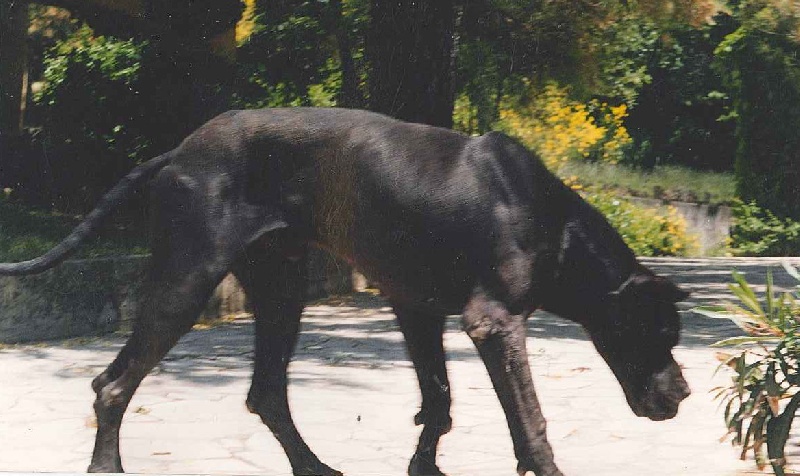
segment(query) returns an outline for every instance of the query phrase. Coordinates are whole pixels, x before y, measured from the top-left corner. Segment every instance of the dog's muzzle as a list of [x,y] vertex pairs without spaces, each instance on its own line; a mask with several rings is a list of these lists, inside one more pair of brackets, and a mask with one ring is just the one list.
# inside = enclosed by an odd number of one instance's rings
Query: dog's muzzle
[[677,363],[672,362],[667,368],[650,376],[643,388],[631,395],[627,391],[628,402],[634,413],[640,417],[646,417],[655,421],[660,421],[670,419],[676,416],[681,402],[691,394],[690,390]]

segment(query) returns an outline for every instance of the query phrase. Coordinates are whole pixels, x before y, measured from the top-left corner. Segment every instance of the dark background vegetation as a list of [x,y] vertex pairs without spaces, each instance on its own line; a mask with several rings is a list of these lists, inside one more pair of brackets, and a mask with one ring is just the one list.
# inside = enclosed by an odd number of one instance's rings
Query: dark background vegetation
[[[566,150],[564,160],[603,163],[645,176],[673,166],[706,175],[733,176],[731,195],[719,201],[739,204],[732,249],[751,254],[790,254],[799,252],[797,225],[800,214],[800,64],[800,24],[792,3],[775,0],[679,1],[457,0],[256,0],[102,1],[53,0],[47,3],[0,0],[0,94],[0,188],[4,189],[3,211],[15,207],[6,223],[24,221],[19,208],[74,217],[86,212],[106,189],[134,165],[168,149],[204,121],[227,108],[310,105],[367,108],[406,120],[456,128],[473,135],[499,128],[518,136],[550,163],[548,152]],[[116,226],[135,229],[142,219],[142,200],[134,200]],[[590,145],[572,147],[564,141],[580,139],[582,127],[594,127],[599,139]],[[565,178],[591,193],[592,175]],[[695,189],[688,198],[707,202],[713,194]],[[525,139],[525,134],[551,137],[567,145]],[[573,122],[553,126],[559,113]],[[658,185],[657,196],[679,185]],[[628,188],[625,193],[653,194]],[[676,233],[674,226],[659,233]],[[670,254],[664,247],[653,254]]]

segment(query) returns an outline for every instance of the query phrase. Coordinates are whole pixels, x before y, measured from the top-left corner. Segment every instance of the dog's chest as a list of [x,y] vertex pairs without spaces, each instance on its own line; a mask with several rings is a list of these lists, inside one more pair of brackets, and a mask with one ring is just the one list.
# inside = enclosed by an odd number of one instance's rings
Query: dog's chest
[[352,161],[346,159],[340,154],[334,154],[318,162],[317,169],[318,174],[312,191],[313,199],[312,224],[316,240],[341,258],[352,260],[353,254],[353,232],[356,222],[357,193],[354,166]]

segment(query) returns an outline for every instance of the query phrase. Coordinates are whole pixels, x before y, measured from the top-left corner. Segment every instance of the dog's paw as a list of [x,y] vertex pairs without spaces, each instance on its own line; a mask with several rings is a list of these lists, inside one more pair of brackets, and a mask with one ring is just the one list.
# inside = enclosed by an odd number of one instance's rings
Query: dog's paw
[[520,461],[517,466],[517,474],[520,476],[525,476],[529,474],[534,474],[538,476],[564,476],[557,467],[553,464],[551,468],[544,470],[544,472],[537,473],[533,470],[535,466],[531,463],[527,463]]
[[293,470],[293,476],[344,476],[342,472],[336,470],[328,466],[321,462],[317,462],[317,463],[305,465],[301,468]]
[[94,462],[89,465],[87,472],[90,473],[125,473],[120,463],[103,464]]
[[408,470],[409,476],[446,476],[438,467],[434,462],[418,455],[414,455],[409,465]]

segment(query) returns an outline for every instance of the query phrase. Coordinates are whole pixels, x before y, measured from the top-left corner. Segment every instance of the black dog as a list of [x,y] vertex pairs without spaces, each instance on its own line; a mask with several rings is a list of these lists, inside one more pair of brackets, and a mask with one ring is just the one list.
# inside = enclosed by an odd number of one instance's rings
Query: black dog
[[461,312],[463,328],[473,340],[485,364],[507,418],[520,474],[558,475],[527,362],[525,319],[540,307],[582,324],[618,379],[635,414],[657,420],[672,418],[689,391],[671,352],[679,338],[679,320],[674,303],[686,295],[672,284],[645,269],[602,216],[550,173],[536,157],[512,139],[495,132],[475,139],[444,129],[400,122],[377,114],[339,109],[277,109],[227,112],[204,125],[174,150],[137,167],[106,195],[95,210],[63,242],[42,257],[22,263],[0,265],[0,275],[29,274],[50,268],[68,256],[135,187],[149,179],[152,202],[152,264],[133,334],[112,364],[93,381],[98,428],[90,472],[120,472],[119,433],[123,413],[140,382],[193,324],[214,287],[231,270],[243,284],[255,310],[256,333],[254,375],[247,399],[248,410],[259,415],[283,446],[296,475],[340,475],[320,461],[301,438],[291,418],[286,395],[286,370],[296,342],[306,283],[304,259],[308,245],[321,246],[346,259],[379,285],[393,305],[419,380],[423,404],[414,421],[424,426],[408,472],[413,475],[441,473],[434,462],[439,438],[451,428],[450,397],[442,340],[444,315]]

